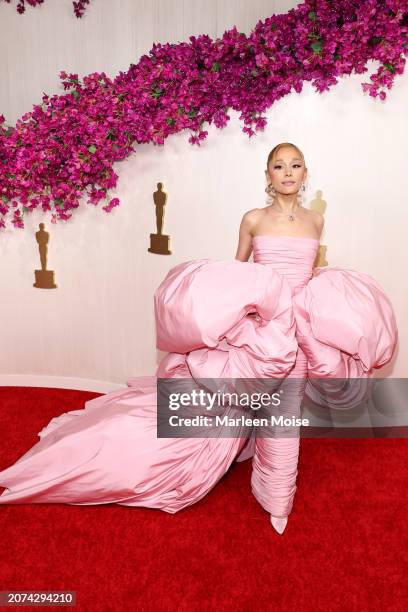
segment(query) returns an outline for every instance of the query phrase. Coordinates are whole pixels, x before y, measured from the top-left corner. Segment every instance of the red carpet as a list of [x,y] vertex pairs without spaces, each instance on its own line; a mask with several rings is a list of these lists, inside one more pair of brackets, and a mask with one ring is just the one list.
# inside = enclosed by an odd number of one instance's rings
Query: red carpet
[[[408,570],[408,456],[406,439],[302,439],[297,490],[293,511],[282,537],[271,528],[268,516],[252,496],[250,489],[251,460],[235,465],[205,499],[173,516],[157,510],[110,505],[80,507],[52,504],[1,506],[0,590],[72,590],[77,592],[77,609],[95,611],[140,609],[189,611],[209,609],[243,611],[261,610],[404,611],[408,608],[407,574]],[[83,407],[85,401],[99,394],[57,389],[2,387],[0,391],[0,470],[11,464],[38,440],[37,433],[52,417],[66,411]]]

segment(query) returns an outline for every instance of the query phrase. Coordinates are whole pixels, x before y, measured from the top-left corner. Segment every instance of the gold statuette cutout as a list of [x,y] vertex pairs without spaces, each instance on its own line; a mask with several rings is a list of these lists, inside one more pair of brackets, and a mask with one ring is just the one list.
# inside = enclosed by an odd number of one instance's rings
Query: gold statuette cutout
[[163,189],[163,183],[159,182],[157,185],[158,190],[153,193],[153,198],[156,210],[156,220],[157,234],[150,233],[150,246],[147,250],[152,253],[159,254],[171,254],[170,245],[170,236],[162,233],[165,209],[168,195]]

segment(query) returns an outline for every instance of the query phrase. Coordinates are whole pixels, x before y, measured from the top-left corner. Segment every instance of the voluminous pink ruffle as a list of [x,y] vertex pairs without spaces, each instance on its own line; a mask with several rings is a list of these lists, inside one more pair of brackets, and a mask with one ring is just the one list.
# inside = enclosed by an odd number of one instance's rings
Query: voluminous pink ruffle
[[[364,380],[372,375],[373,370],[389,362],[394,352],[398,336],[395,314],[389,299],[377,281],[367,274],[338,267],[319,269],[319,273],[303,285],[290,283],[283,274],[265,264],[230,261],[197,260],[181,264],[171,270],[156,292],[157,345],[159,349],[172,351],[162,361],[157,372],[159,377],[190,376],[198,378],[252,377],[256,378],[285,377],[294,367],[299,346],[306,355],[308,381],[305,394],[326,407],[349,408],[361,400],[366,388]],[[348,390],[340,393],[338,384],[334,383],[332,398],[327,378],[344,379],[359,379]]]
[[[259,503],[275,516],[286,516],[291,511],[296,488],[299,436],[253,435],[255,431],[243,426],[235,438],[225,437],[221,427],[218,437],[210,437],[204,429],[192,438],[157,438],[157,378],[213,379],[215,387],[218,379],[253,379],[255,387],[264,379],[296,380],[298,384],[291,386],[282,410],[287,416],[299,416],[304,393],[309,393],[316,402],[331,401],[330,393],[321,393],[320,385],[327,377],[368,379],[374,368],[380,368],[391,359],[397,343],[397,326],[391,303],[380,285],[367,274],[341,268],[323,268],[312,279],[312,270],[318,244],[313,238],[259,236],[254,238],[254,262],[203,259],[184,262],[173,267],[156,291],[154,300],[157,334],[157,348],[169,352],[161,361],[154,376],[130,378],[126,388],[86,402],[84,409],[67,412],[53,418],[39,433],[40,440],[11,466],[0,472],[0,485],[8,488],[0,495],[0,503],[46,503],[95,504],[108,503],[155,508],[174,513],[196,502],[211,490],[234,461],[253,457],[252,490]],[[341,407],[353,402],[361,392],[341,396],[333,389],[333,403]],[[225,407],[225,415],[234,415],[234,407]]]

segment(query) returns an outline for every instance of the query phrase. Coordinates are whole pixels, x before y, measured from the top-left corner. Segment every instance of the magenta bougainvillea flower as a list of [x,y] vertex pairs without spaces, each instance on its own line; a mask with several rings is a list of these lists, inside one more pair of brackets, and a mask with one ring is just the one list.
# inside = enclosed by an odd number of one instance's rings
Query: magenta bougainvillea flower
[[[18,13],[23,14],[26,8],[26,3],[32,7],[36,7],[44,3],[44,0],[18,0],[17,6],[16,8]],[[72,5],[73,3],[74,12],[77,17],[80,18],[82,17],[85,11],[86,7],[90,2],[90,0],[79,0],[77,1],[73,0]],[[10,4],[12,0],[0,0]]]
[[307,0],[284,14],[276,15],[259,22],[248,36],[233,27],[214,41],[207,35],[191,36],[188,42],[157,44],[126,72],[120,72],[113,81],[103,73],[93,73],[79,79],[77,74],[59,73],[65,93],[51,96],[44,94],[41,102],[18,120],[15,127],[6,126],[4,115],[0,115],[0,227],[5,228],[7,220],[15,227],[24,228],[24,214],[39,208],[50,213],[52,222],[69,220],[85,193],[89,204],[97,205],[104,199],[103,210],[108,213],[121,202],[118,198],[109,199],[109,189],[116,187],[118,176],[113,169],[114,163],[125,158],[135,151],[134,145],[150,142],[161,146],[169,135],[186,129],[190,131],[189,143],[199,146],[208,135],[204,124],[212,124],[221,129],[227,125],[229,109],[239,110],[244,132],[251,138],[268,123],[263,113],[278,100],[292,91],[301,92],[304,81],[310,81],[319,93],[328,90],[344,75],[366,72],[368,60],[377,60],[378,68],[362,86],[363,91],[375,98],[386,99],[386,89],[391,89],[396,75],[403,73],[407,56],[408,0]]

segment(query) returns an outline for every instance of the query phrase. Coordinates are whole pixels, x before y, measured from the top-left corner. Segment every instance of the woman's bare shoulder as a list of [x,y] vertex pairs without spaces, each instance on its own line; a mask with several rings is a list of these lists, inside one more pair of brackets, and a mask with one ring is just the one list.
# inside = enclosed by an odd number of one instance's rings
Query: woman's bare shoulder
[[320,238],[323,230],[324,224],[324,218],[321,213],[314,210],[305,208],[303,209],[306,214],[305,218],[309,220],[314,228],[316,232],[318,237]]
[[324,223],[324,219],[323,215],[319,212],[308,208],[308,212],[312,215],[311,219],[312,218],[316,225],[319,230],[322,230]]
[[254,228],[259,222],[262,209],[256,208],[249,210],[244,213],[241,221],[240,230],[246,234],[252,234]]
[[249,222],[254,221],[255,221],[261,216],[262,212],[263,209],[259,208],[254,208],[245,212],[242,218],[244,220]]

